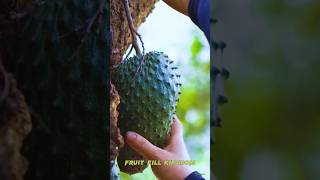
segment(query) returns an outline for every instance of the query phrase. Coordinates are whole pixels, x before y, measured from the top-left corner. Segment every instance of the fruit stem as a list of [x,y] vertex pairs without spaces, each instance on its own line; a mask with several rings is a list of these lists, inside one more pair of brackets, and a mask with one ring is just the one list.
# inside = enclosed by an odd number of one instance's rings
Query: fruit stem
[[128,23],[128,27],[129,26],[132,38],[132,44],[135,50],[137,55],[141,56],[142,54],[140,49],[138,45],[136,35],[138,36],[142,44],[143,50],[143,56],[144,54],[144,45],[140,34],[135,30],[132,19],[130,11],[129,4],[128,0],[122,0],[122,2],[124,6],[125,10]]

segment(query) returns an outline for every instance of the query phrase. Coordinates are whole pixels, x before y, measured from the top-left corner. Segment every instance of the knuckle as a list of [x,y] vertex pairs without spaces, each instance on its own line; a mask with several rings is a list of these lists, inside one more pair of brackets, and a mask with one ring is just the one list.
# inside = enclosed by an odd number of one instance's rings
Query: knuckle
[[145,139],[141,138],[140,139],[139,144],[143,150],[144,149],[145,149],[147,145],[147,141]]
[[156,160],[162,160],[161,156],[162,157],[163,156],[163,152],[159,149],[156,149],[153,154],[153,158]]

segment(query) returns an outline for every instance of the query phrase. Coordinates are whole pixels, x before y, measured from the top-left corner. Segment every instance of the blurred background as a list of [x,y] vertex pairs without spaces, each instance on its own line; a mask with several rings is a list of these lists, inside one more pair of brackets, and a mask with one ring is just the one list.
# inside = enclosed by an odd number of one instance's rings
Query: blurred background
[[214,151],[214,161],[213,165],[217,178],[223,180],[320,180],[320,108],[319,104],[320,100],[320,0],[222,0],[214,2],[214,17],[219,20],[215,27],[215,39],[225,41],[228,45],[225,51],[223,60],[231,73],[230,79],[226,81],[225,88],[230,101],[222,107],[223,128],[216,128],[216,143],[213,147]]
[[[193,24],[189,17],[183,15],[177,12],[160,0],[156,5],[154,10],[148,17],[145,23],[140,26],[138,30],[143,39],[146,52],[151,51],[161,51],[168,55],[169,57],[179,69],[178,70],[181,75],[182,85],[182,92],[178,106],[177,115],[184,125],[184,134],[185,140],[191,159],[197,161],[193,168],[203,174],[206,179],[210,179],[210,129],[209,125],[210,111],[210,50],[209,45],[203,33],[197,26]],[[140,180],[151,180],[156,179],[149,167],[142,173],[131,176],[121,173],[121,179]],[[131,56],[135,54],[133,52]]]

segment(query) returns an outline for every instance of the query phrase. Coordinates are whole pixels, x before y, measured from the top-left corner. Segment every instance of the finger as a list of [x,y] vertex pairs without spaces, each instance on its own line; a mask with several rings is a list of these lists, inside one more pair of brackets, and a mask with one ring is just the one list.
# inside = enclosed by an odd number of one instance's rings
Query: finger
[[127,132],[126,140],[128,145],[138,153],[147,159],[160,159],[160,158],[164,152],[163,150],[157,147],[152,144],[146,139],[140,135],[134,132],[129,132],[131,131]]
[[174,142],[181,141],[183,138],[183,127],[180,121],[176,116],[173,121],[173,123],[171,127],[171,131],[169,140],[168,141],[169,144],[172,144]]
[[172,151],[173,149],[177,149],[174,147],[178,147],[183,145],[184,144],[183,137],[183,127],[180,121],[176,116],[172,125],[170,137],[169,136],[167,147],[164,149]]
[[171,129],[171,136],[182,136],[183,134],[183,126],[179,119],[178,120],[177,116],[175,116],[173,122]]

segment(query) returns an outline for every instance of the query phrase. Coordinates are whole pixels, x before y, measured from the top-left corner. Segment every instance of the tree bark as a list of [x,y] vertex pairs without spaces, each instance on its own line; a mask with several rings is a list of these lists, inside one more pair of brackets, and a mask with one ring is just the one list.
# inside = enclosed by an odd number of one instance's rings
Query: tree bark
[[[111,0],[110,12],[111,40],[111,60],[110,64],[111,74],[111,80],[112,78],[112,67],[120,63],[128,47],[132,41],[127,19],[126,18],[126,14],[124,9],[124,5],[122,4],[121,0]],[[111,160],[115,160],[114,159],[118,153],[118,149],[114,146],[121,147],[123,144],[122,138],[120,132],[117,126],[117,121],[118,113],[116,109],[120,99],[118,94],[116,90],[111,83],[112,88],[110,94],[110,111],[111,139],[110,149],[111,151]],[[146,18],[153,9],[155,3],[159,0],[129,0],[129,6],[131,11],[131,15],[133,20],[133,24],[136,29],[146,20]]]
[[[131,36],[126,17],[123,4],[122,4],[121,0],[111,0],[111,15],[110,13],[111,22],[110,20],[112,39],[111,46],[112,50],[111,57],[111,65],[117,65],[121,60],[123,55],[131,42]],[[133,24],[136,28],[140,26],[146,19],[146,18],[153,9],[155,3],[159,0],[129,0],[129,4],[131,11],[131,15],[133,20]]]
[[16,20],[20,18],[25,14],[25,10],[29,8],[33,0],[2,0],[0,3],[0,180],[22,180],[27,170],[28,162],[25,157],[21,153],[22,146],[24,140],[31,130],[31,119],[28,107],[25,100],[24,96],[17,87],[16,81],[12,74],[8,73],[2,63],[3,54],[2,43],[3,37],[14,33]]
[[22,155],[20,151],[22,147],[23,141],[28,134],[31,130],[31,119],[27,105],[24,97],[21,92],[17,89],[15,80],[12,75],[5,71],[0,58],[0,180],[22,180],[27,170],[28,162]]

